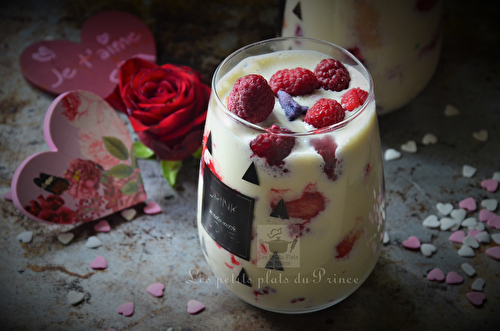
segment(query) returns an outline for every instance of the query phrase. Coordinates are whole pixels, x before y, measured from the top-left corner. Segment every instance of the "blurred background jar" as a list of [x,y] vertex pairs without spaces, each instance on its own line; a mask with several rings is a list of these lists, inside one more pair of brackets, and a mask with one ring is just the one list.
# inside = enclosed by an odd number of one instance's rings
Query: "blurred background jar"
[[330,41],[348,50],[366,66],[373,78],[377,103],[377,113],[381,115],[399,109],[411,101],[428,84],[437,67],[441,49],[443,30],[443,5],[441,0],[286,0],[283,17],[282,36],[302,36]]

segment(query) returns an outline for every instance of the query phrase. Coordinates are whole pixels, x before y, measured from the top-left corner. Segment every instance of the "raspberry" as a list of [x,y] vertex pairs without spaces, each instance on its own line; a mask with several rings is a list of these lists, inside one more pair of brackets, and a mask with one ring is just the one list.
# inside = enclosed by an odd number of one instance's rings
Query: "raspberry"
[[273,124],[269,129],[270,133],[259,134],[255,139],[250,142],[250,147],[255,154],[260,157],[266,158],[267,164],[274,166],[281,166],[284,162],[282,160],[290,154],[295,143],[295,138],[290,136],[282,136],[275,133],[291,133],[291,131],[285,128],[281,128]]
[[342,107],[346,110],[351,111],[360,106],[364,103],[368,95],[368,92],[364,91],[358,87],[357,88],[353,88],[348,90],[342,97],[341,99],[341,103]]
[[237,79],[227,99],[227,108],[232,112],[241,118],[255,124],[263,121],[270,115],[274,108],[275,98],[274,93],[267,82],[262,76],[255,74],[250,74]]
[[283,69],[276,72],[271,78],[269,82],[270,86],[276,95],[278,91],[282,90],[293,96],[303,95],[308,94],[315,90],[318,86],[318,82],[316,77],[314,73],[307,69],[298,67],[293,69]]
[[345,67],[341,62],[334,59],[328,58],[330,59],[323,59],[316,67],[314,72],[321,87],[327,90],[337,91],[341,91],[347,88],[349,84],[350,80],[350,75],[348,71]]
[[335,124],[341,122],[345,116],[345,112],[340,104],[336,100],[323,98],[317,101],[307,112],[304,118],[304,122],[308,123],[316,128],[321,128]]
[[337,145],[331,136],[325,136],[322,138],[312,139],[311,144],[315,149],[318,154],[322,157],[325,163],[323,170],[324,172],[330,180],[335,181],[338,177],[336,170],[337,162],[336,153]]

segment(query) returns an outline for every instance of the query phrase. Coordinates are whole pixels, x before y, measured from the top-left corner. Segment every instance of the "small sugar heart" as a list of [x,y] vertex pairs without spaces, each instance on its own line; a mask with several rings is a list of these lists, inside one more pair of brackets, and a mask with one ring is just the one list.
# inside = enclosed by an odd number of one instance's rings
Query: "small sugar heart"
[[436,228],[440,226],[440,224],[441,224],[436,215],[430,215],[423,221],[423,225],[426,227],[431,228]]
[[132,315],[134,311],[134,306],[133,302],[127,302],[120,305],[116,308],[117,313],[127,317]]
[[482,222],[486,222],[495,217],[497,215],[491,211],[487,209],[482,209],[479,213],[479,220]]
[[474,257],[475,255],[475,254],[472,248],[466,245],[462,245],[460,249],[458,251],[458,255],[459,255],[463,257]]
[[446,276],[446,280],[444,281],[448,284],[452,285],[459,284],[463,283],[464,279],[464,278],[457,273],[453,271],[450,271]]
[[483,142],[487,141],[488,139],[488,132],[484,129],[477,132],[473,132],[473,137],[477,140]]
[[464,177],[471,178],[476,173],[477,169],[473,167],[468,165],[464,165],[462,169],[462,174]]
[[131,221],[135,217],[137,212],[136,211],[136,210],[132,208],[130,209],[126,209],[121,211],[121,213],[122,217],[128,221]]
[[470,230],[484,231],[485,230],[485,226],[484,223],[481,222],[479,223],[474,227]]
[[146,289],[147,292],[156,297],[161,297],[163,296],[164,288],[165,288],[163,284],[159,283],[154,283],[156,284],[149,285]]
[[68,300],[70,304],[75,305],[81,302],[84,298],[84,294],[80,292],[73,291],[69,291],[68,294]]
[[31,231],[24,231],[17,235],[16,240],[20,241],[24,243],[29,243],[32,241],[33,237],[33,232]]
[[447,104],[444,111],[445,116],[449,117],[458,115],[459,114],[459,110],[454,106],[452,105]]
[[438,140],[436,136],[434,134],[430,133],[426,133],[422,139],[422,144],[426,145],[435,144],[436,144]]
[[473,229],[471,230],[469,230],[468,235],[473,236],[471,237],[475,237],[480,231]]
[[100,232],[109,232],[111,228],[110,229],[110,225],[106,220],[102,220],[94,226],[95,231]]
[[86,245],[87,248],[96,248],[102,245],[102,244],[98,237],[92,236],[90,237],[89,237],[85,245]]
[[445,280],[445,276],[441,269],[437,268],[435,268],[429,272],[427,276],[428,280],[432,281],[436,281],[441,282]]
[[100,256],[97,256],[93,261],[89,263],[89,266],[93,269],[105,269],[109,266],[108,265],[104,257]]
[[485,231],[482,231],[473,236],[479,243],[483,243],[488,244],[490,243],[490,238],[489,234]]
[[481,201],[481,206],[492,212],[495,211],[498,205],[498,201],[495,199],[485,199]]
[[66,245],[73,240],[74,236],[74,234],[70,232],[66,232],[68,233],[60,233],[57,237],[57,238],[62,244]]
[[461,266],[462,270],[470,277],[474,276],[476,272],[476,271],[471,265],[467,263],[463,263]]
[[462,221],[461,225],[464,227],[469,227],[467,228],[474,227],[477,225],[477,219],[474,217],[469,217]]
[[500,244],[500,233],[494,233],[496,234],[492,234],[491,237],[495,243]]
[[439,202],[438,204],[437,202],[436,208],[440,214],[441,213],[444,216],[448,215],[453,209],[453,205],[449,203],[444,204],[444,203]]
[[156,202],[152,201],[151,201],[147,203],[147,204],[144,208],[144,213],[147,214],[156,214],[161,213],[161,208]]
[[490,192],[494,192],[497,190],[499,183],[496,179],[486,179],[488,180],[484,180],[481,182],[481,186]]
[[12,198],[12,194],[10,190],[6,192],[3,195],[4,200],[8,201],[12,201],[13,200]]
[[450,214],[451,218],[460,222],[462,222],[465,218],[467,214],[467,211],[464,209],[453,209]]
[[395,160],[400,158],[402,154],[394,149],[387,149],[384,154],[384,159],[387,161]]
[[412,249],[419,249],[421,245],[421,244],[418,238],[414,236],[410,236],[407,240],[403,241],[403,245],[405,248]]
[[387,232],[385,230],[383,237],[383,244],[385,244],[389,243],[390,239],[390,238]]
[[464,238],[463,243],[463,244],[472,248],[477,248],[479,247],[479,243],[478,242],[472,235],[469,234]]
[[496,215],[495,216],[488,220],[487,223],[490,228],[499,229],[500,229],[500,216]]
[[471,286],[472,289],[476,291],[482,291],[485,284],[485,282],[483,278],[477,278],[473,283]]
[[486,254],[491,257],[497,260],[500,260],[500,246],[497,246],[490,248],[486,250]]
[[432,255],[435,251],[436,253],[436,248],[434,245],[425,243],[423,245],[422,243],[420,249],[423,255],[428,257]]
[[187,302],[187,312],[190,314],[195,314],[201,311],[205,308],[205,305],[197,300],[192,299]]
[[500,172],[494,172],[492,179],[495,179],[500,182]]
[[471,197],[469,197],[459,202],[459,207],[465,210],[471,211],[475,211],[477,209],[477,205],[475,199]]
[[401,150],[410,153],[416,153],[417,151],[417,146],[415,141],[411,140],[406,143],[402,145],[401,146]]
[[443,231],[449,230],[457,224],[457,220],[451,218],[445,217],[440,220],[440,229]]
[[456,231],[450,235],[449,240],[450,241],[457,243],[462,244],[465,237],[465,233],[462,231]]
[[486,298],[486,296],[484,293],[480,292],[468,292],[466,295],[469,300],[473,305],[477,306],[481,306]]

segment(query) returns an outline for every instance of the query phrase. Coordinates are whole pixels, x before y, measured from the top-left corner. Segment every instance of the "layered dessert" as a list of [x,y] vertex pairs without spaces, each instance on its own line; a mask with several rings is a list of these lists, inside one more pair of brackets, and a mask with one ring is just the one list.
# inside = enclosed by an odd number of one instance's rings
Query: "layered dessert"
[[[339,302],[358,288],[371,272],[379,256],[385,224],[383,178],[380,142],[373,89],[369,75],[359,62],[347,53],[330,44],[317,41],[301,40],[301,50],[290,50],[295,42],[278,38],[247,48],[228,58],[216,71],[205,130],[200,170],[198,224],[201,248],[217,279],[217,285],[224,285],[242,299],[253,305],[276,312],[299,313],[321,309]],[[325,51],[308,50],[318,43]],[[261,52],[263,46],[274,51]],[[326,54],[339,54],[337,59]]]
[[362,61],[373,77],[377,102],[378,113],[382,114],[390,112],[403,106],[413,99],[429,82],[438,64],[442,40],[442,0],[359,0],[347,1],[325,0],[287,0],[283,16],[282,37],[298,36],[314,38],[330,41],[348,50]]

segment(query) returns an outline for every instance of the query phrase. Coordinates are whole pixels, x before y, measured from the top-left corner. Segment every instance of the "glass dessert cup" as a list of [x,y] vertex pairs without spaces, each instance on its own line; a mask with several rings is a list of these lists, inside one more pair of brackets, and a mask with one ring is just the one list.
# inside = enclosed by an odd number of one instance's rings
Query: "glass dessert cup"
[[[198,198],[198,226],[200,243],[206,259],[217,278],[217,283],[222,284],[244,301],[266,310],[283,313],[307,313],[334,305],[353,293],[367,278],[377,262],[381,249],[385,225],[384,181],[381,148],[372,80],[368,72],[358,60],[347,51],[331,43],[307,38],[275,38],[250,45],[233,53],[220,64],[213,77],[212,92],[205,129],[200,170]],[[225,100],[236,79],[247,74],[258,73],[268,79],[275,66],[281,67],[284,53],[293,53],[302,66],[310,65],[317,58],[308,56],[311,52],[324,58],[333,58],[342,62],[350,69],[352,81],[361,81],[369,94],[365,102],[341,122],[325,128],[287,133],[274,132],[268,128],[279,120],[278,105],[264,123],[253,124],[238,117],[227,109]],[[280,164],[271,165],[252,151],[249,143],[262,133],[296,141],[293,148]],[[330,92],[315,90],[311,98],[318,98],[318,92],[338,97],[343,92]]]

